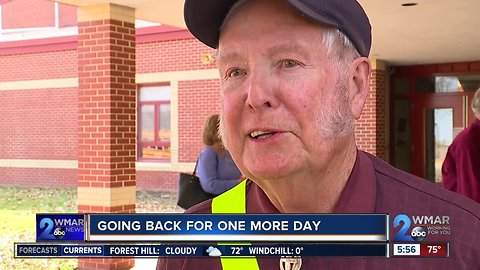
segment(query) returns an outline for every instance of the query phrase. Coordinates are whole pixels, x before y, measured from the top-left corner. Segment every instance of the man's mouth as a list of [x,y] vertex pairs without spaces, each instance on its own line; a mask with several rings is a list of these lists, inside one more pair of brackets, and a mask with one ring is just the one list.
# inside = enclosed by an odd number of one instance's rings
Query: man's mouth
[[261,131],[254,131],[249,134],[251,138],[256,139],[261,139],[268,138],[274,135],[277,132]]

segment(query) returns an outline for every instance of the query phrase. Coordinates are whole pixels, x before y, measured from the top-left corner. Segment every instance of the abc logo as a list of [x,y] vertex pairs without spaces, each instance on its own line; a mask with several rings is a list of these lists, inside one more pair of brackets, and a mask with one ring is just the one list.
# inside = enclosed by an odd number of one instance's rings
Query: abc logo
[[426,238],[427,234],[427,230],[423,227],[414,227],[411,232],[411,236],[413,239],[414,240],[418,242],[422,241]]
[[64,238],[66,234],[65,230],[61,227],[56,227],[54,230],[53,234],[56,239],[60,239]]

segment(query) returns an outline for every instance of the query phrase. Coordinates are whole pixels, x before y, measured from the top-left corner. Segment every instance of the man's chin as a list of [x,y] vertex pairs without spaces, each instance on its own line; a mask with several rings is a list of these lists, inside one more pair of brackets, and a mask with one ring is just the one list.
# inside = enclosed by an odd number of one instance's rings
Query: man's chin
[[288,177],[289,174],[287,169],[285,168],[280,168],[277,166],[268,167],[266,166],[262,166],[262,168],[252,168],[250,171],[253,177],[251,179],[255,181],[273,181],[282,178]]

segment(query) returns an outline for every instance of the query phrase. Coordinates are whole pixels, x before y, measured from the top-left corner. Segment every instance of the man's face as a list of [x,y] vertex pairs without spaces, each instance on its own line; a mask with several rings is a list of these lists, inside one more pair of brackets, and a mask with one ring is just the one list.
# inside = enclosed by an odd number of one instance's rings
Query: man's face
[[348,108],[347,90],[343,78],[328,58],[322,40],[324,29],[303,19],[280,1],[249,1],[233,13],[224,26],[219,42],[218,59],[220,74],[222,82],[221,88],[223,104],[222,110],[221,131],[227,147],[238,166],[245,175],[253,179],[274,179],[324,171],[334,155],[336,150],[345,140],[345,136],[338,136],[338,129],[352,123],[353,119]]

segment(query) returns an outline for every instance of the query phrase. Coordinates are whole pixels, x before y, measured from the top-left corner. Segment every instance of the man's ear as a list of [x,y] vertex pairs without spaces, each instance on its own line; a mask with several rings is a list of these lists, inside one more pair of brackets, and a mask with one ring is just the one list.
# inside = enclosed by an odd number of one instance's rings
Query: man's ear
[[364,105],[369,93],[370,86],[371,68],[371,64],[369,59],[365,57],[361,57],[356,59],[352,63],[352,67],[351,80],[349,84],[350,87],[349,92],[349,101],[351,112],[355,119],[359,119],[363,110]]

